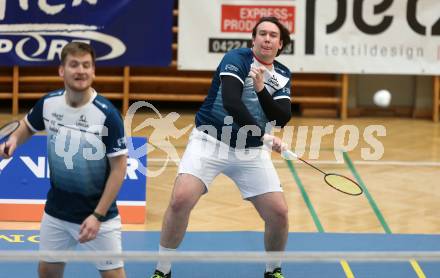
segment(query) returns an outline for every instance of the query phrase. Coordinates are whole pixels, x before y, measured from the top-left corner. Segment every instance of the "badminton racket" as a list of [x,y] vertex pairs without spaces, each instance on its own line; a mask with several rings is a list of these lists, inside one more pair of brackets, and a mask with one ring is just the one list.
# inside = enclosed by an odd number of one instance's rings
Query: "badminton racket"
[[[20,122],[18,121],[12,121],[0,127],[0,144],[4,144],[12,133],[20,126]],[[4,149],[4,152],[6,153],[9,151],[6,149]]]
[[324,179],[327,184],[331,187],[343,193],[354,196],[363,194],[363,190],[360,185],[351,179],[345,176],[339,174],[333,173],[327,173],[315,166],[299,157],[293,152],[289,150],[284,150],[281,154],[282,157],[287,160],[292,160],[297,159],[301,161],[311,167],[320,172],[324,175]]
[[9,136],[19,127],[20,123],[19,121],[12,121],[0,127],[0,143],[2,143],[6,142]]

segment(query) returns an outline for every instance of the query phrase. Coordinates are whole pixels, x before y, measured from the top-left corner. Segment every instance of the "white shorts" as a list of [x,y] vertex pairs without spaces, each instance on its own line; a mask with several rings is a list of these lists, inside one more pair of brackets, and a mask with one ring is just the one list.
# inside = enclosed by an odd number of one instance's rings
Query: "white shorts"
[[190,174],[200,179],[205,185],[207,190],[216,176],[222,173],[231,178],[240,190],[243,199],[247,199],[251,197],[270,192],[282,192],[279,178],[271,159],[269,151],[262,147],[243,149],[235,149],[207,134],[195,128],[190,135],[190,139],[179,166],[178,174],[186,173]]
[[[80,225],[75,223],[64,221],[44,213],[41,224],[39,249],[42,251],[69,251],[74,250],[78,244],[84,249],[88,251],[103,251],[120,252],[122,251],[121,240],[121,222],[120,215],[105,222],[102,222],[97,236],[94,240],[81,244],[78,242]],[[124,266],[122,260],[104,260],[95,263],[97,269],[101,271],[116,269]],[[66,262],[53,257],[48,257],[43,259],[43,261],[51,263],[62,262]]]

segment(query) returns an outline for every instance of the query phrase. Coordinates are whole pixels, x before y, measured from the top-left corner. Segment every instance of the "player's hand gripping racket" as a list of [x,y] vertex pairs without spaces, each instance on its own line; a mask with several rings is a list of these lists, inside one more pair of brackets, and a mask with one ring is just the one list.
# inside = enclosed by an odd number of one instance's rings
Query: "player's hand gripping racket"
[[333,173],[326,173],[320,169],[306,161],[300,158],[293,152],[289,150],[285,150],[280,154],[284,159],[289,160],[297,159],[310,166],[316,170],[324,174],[324,179],[327,184],[333,188],[339,191],[349,195],[361,195],[363,192],[363,190],[359,184],[349,178],[339,174]]
[[[9,123],[8,123],[1,127],[0,128],[0,144],[5,144],[10,135],[20,126],[20,122],[18,121],[13,121]],[[8,153],[8,151],[5,147],[4,152],[7,153]]]

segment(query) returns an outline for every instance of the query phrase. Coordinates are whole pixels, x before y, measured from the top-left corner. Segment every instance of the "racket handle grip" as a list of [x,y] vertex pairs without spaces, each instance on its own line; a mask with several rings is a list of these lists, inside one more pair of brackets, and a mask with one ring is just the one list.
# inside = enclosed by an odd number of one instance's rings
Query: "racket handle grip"
[[281,155],[284,159],[289,160],[293,160],[298,159],[298,157],[295,153],[290,150],[286,150],[282,151]]

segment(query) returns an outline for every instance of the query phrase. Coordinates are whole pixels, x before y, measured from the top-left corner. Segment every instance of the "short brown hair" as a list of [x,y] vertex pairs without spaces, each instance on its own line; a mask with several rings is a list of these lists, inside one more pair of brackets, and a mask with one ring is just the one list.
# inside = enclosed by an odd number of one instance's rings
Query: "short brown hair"
[[66,45],[63,48],[61,52],[61,64],[64,65],[66,60],[67,55],[86,54],[90,54],[92,58],[92,62],[94,66],[95,64],[96,55],[92,46],[89,44],[82,42],[71,42]]
[[279,56],[282,51],[285,47],[286,45],[290,44],[291,40],[289,30],[275,17],[272,16],[268,17],[263,17],[257,22],[252,31],[252,38],[256,37],[257,28],[261,23],[266,22],[270,22],[276,24],[280,31],[280,38],[283,43],[282,48],[278,50],[277,55],[275,56]]

